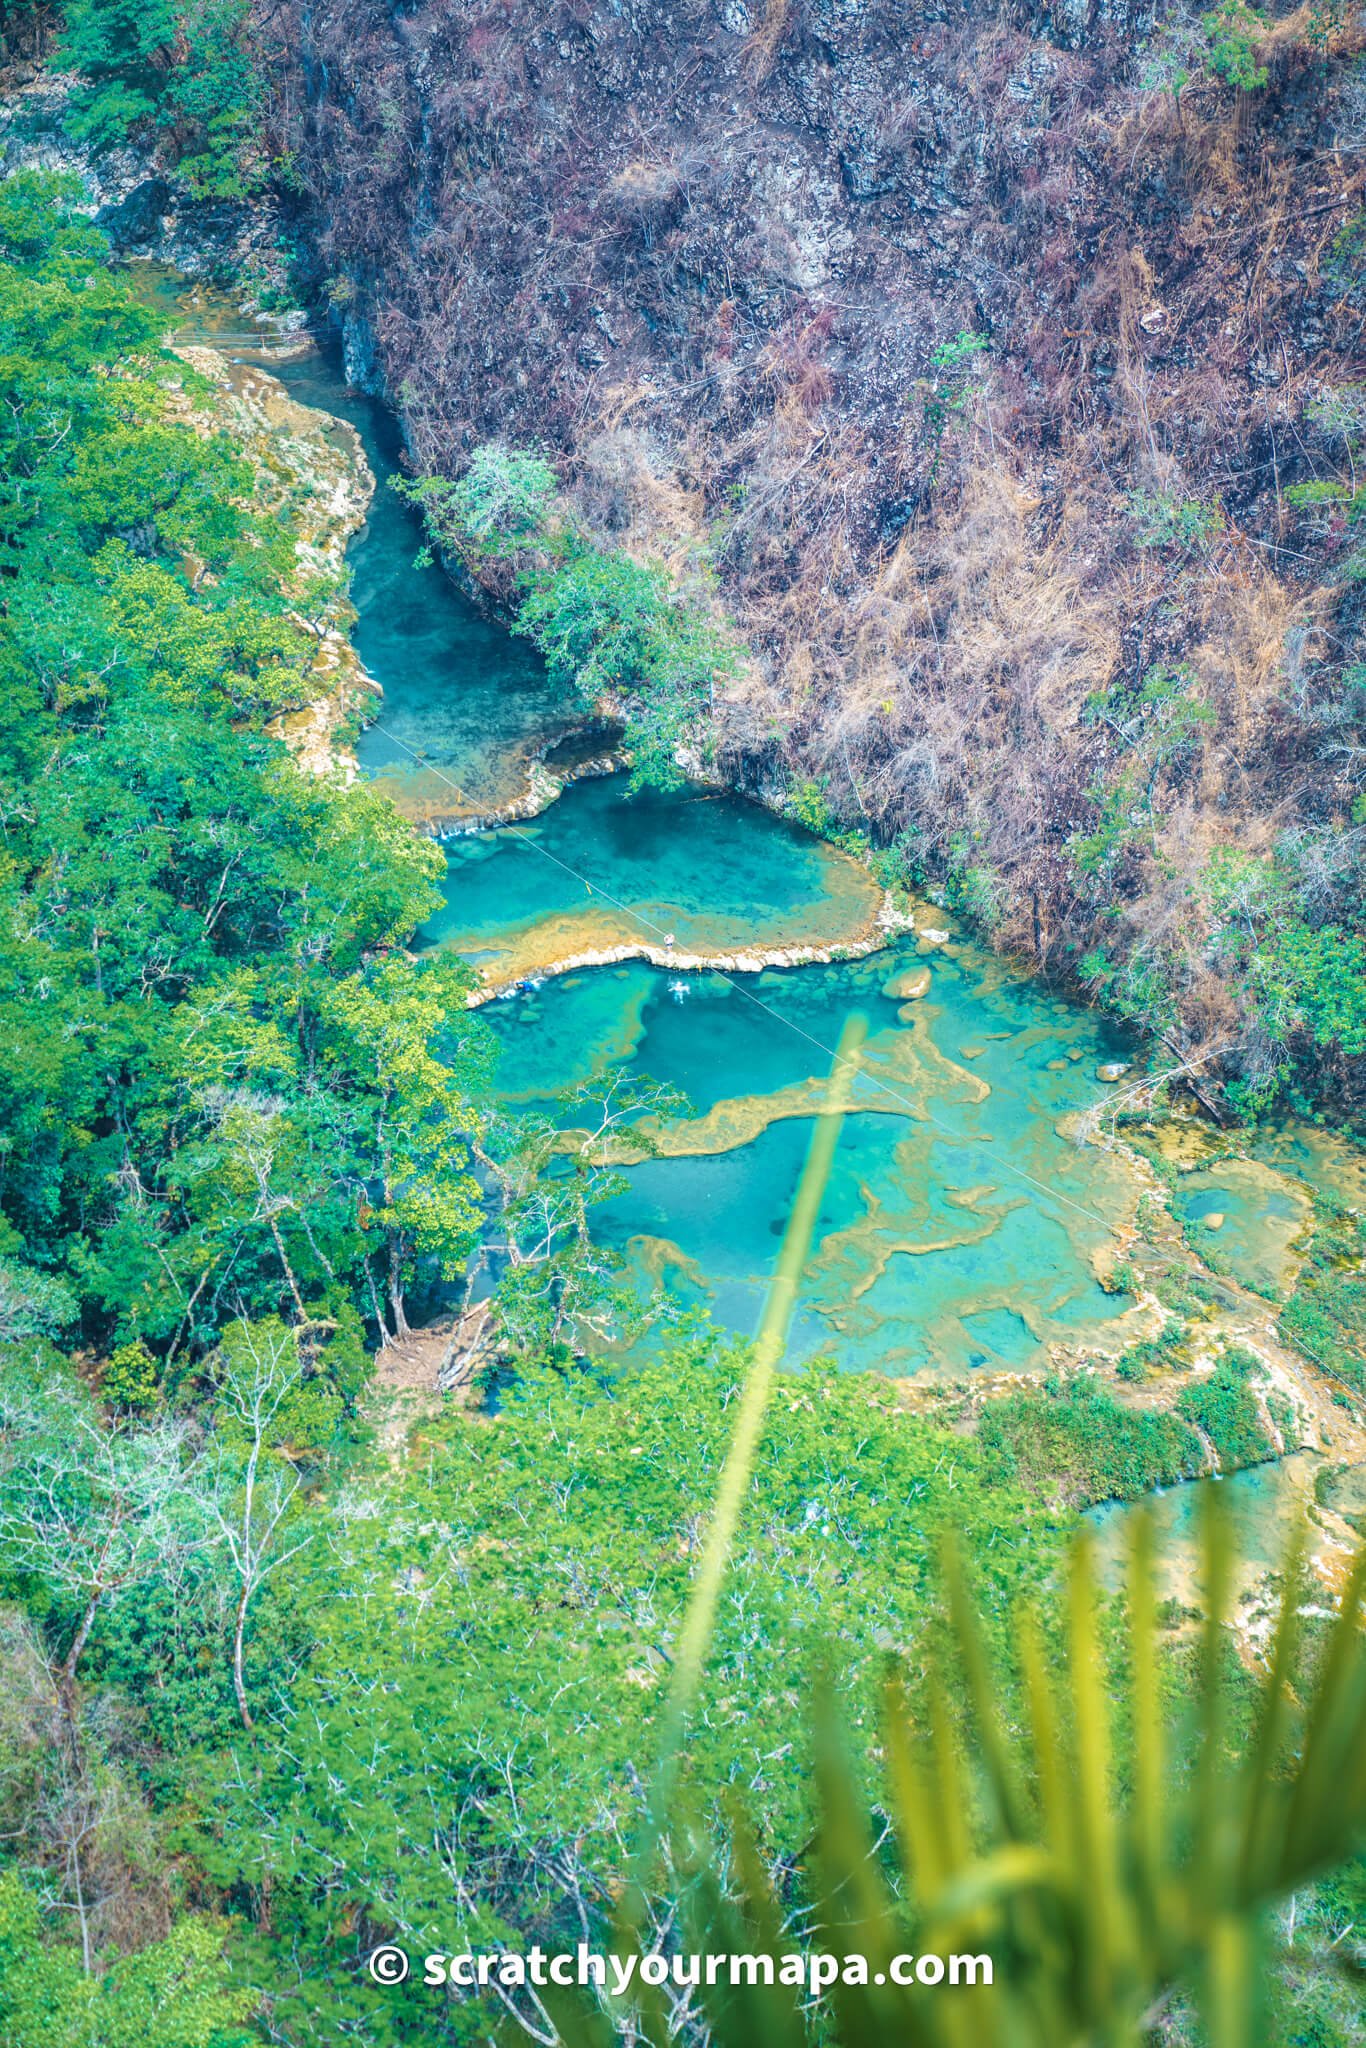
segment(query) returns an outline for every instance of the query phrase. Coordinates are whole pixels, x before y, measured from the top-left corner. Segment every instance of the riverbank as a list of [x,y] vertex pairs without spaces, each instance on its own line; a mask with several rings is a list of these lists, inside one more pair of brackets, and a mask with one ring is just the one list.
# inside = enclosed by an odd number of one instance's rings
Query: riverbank
[[[711,976],[734,977],[738,988],[800,986],[801,970],[822,965],[841,975],[872,970],[874,982],[848,985],[847,1000],[892,1002],[892,1033],[876,1058],[893,1094],[877,1104],[877,1117],[894,1136],[895,1177],[883,1187],[882,1168],[854,1167],[866,1190],[852,1210],[844,1199],[811,1278],[812,1307],[797,1338],[808,1345],[825,1333],[849,1359],[900,1373],[907,1406],[976,1428],[988,1403],[1039,1387],[1042,1375],[1082,1375],[1104,1384],[1133,1412],[1158,1414],[1214,1378],[1230,1348],[1250,1351],[1259,1362],[1253,1397],[1274,1456],[1298,1454],[1305,1445],[1345,1465],[1366,1454],[1355,1417],[1335,1402],[1336,1389],[1280,1340],[1275,1303],[1233,1277],[1218,1278],[1200,1257],[1207,1243],[1260,1252],[1254,1197],[1259,1189],[1274,1205],[1290,1182],[1269,1167],[1245,1176],[1242,1196],[1225,1189],[1223,1237],[1200,1218],[1188,1225],[1174,1205],[1156,1218],[1172,1194],[1149,1159],[1123,1138],[1108,1141],[1120,1171],[1113,1194],[1099,1205],[1109,1229],[1088,1238],[1079,1211],[1096,1205],[1096,1166],[1085,1166],[1074,1194],[1048,1206],[1066,1222],[1088,1288],[1093,1329],[1068,1330],[1037,1281],[1037,1237],[1007,1251],[998,1171],[975,1167],[962,1194],[913,1218],[896,1189],[908,1171],[924,1175],[931,1153],[913,1168],[904,1131],[908,1109],[952,1099],[976,1102],[993,1118],[1019,1091],[1051,1078],[1064,1149],[1122,1077],[1125,1115],[1141,1107],[1143,1083],[1125,1075],[1130,1062],[1096,1039],[1086,1066],[1108,1089],[1090,1107],[1065,1108],[1080,1076],[1053,1024],[1039,1032],[1025,1070],[996,1064],[992,1041],[1019,1051],[1032,1035],[978,1021],[952,1030],[947,1063],[935,1044],[949,1015],[941,1005],[974,949],[934,905],[911,906],[874,886],[863,865],[827,845],[814,872],[824,876],[808,915],[828,923],[835,876],[853,914],[836,942],[746,940],[733,946],[695,943],[681,905],[685,897],[704,916],[713,891],[731,887],[736,871],[720,838],[715,867],[678,867],[669,847],[699,851],[694,827],[721,798],[698,791],[692,812],[686,804],[635,884],[615,907],[602,896],[622,889],[619,866],[602,869],[619,814],[613,759],[587,755],[584,764],[599,788],[563,809],[572,780],[547,774],[531,802],[514,794],[505,808],[451,819],[451,783],[464,784],[469,745],[487,737],[474,723],[429,730],[462,682],[436,683],[451,658],[436,641],[419,643],[385,632],[377,665],[397,680],[397,701],[368,699],[365,709],[378,716],[361,737],[360,772],[392,794],[415,827],[441,839],[450,864],[449,912],[425,937],[472,957],[482,983],[466,1000],[498,1024],[523,1017],[537,1037],[536,1063],[543,1092],[557,1068],[556,1045],[539,1020],[557,985],[576,1014],[585,1014],[578,992],[610,992],[615,974],[653,973],[686,1014]],[[799,1136],[819,1094],[815,1070],[805,1078],[755,1092],[700,1100],[701,1114],[652,1135],[660,1167],[679,1174],[659,1222],[610,1229],[640,1273],[702,1300],[737,1301],[721,1248],[724,1219],[712,1216],[699,1239],[685,1176],[700,1173],[699,1192],[726,1157],[743,1167],[762,1212],[765,1164],[784,1128]],[[354,619],[362,637],[389,619],[403,590],[414,586],[413,548],[385,493],[373,498],[373,472],[344,492],[323,463],[294,463],[295,488],[306,488],[302,472],[313,467],[315,505],[334,510],[330,545],[369,532],[355,559],[364,603]],[[248,408],[240,424],[257,438],[271,434],[270,377],[259,371],[219,381],[223,401]],[[366,461],[354,423],[327,437],[328,405],[312,404],[304,442],[353,462]],[[396,710],[417,723],[403,726],[431,767],[416,766],[385,739]],[[1025,1195],[1033,1182],[1061,1195],[1069,1183],[1057,1171],[1066,1150],[1017,1185]],[[1221,1291],[1194,1316],[1171,1303],[1193,1280]],[[282,374],[317,400],[321,367],[303,359]],[[901,1269],[911,1272],[916,1335],[900,1317]],[[620,1045],[634,1065],[659,1067],[647,1037]],[[542,701],[532,691],[523,727],[528,747],[562,745],[533,739]],[[483,628],[482,655],[497,667],[512,645]],[[1282,1247],[1281,1279],[1293,1285],[1288,1236],[1271,1218],[1266,1228]],[[1010,963],[998,960],[982,982],[985,989],[1015,986]],[[564,843],[576,806],[592,824],[588,837]],[[557,912],[551,899],[562,886],[578,892],[577,908]],[[299,757],[310,768],[328,767],[327,751],[304,746]],[[468,614],[454,595],[448,624],[466,633]],[[300,419],[277,410],[286,439],[299,437]],[[580,1045],[597,1042],[599,1026],[586,1024],[571,1033]],[[1153,1355],[1136,1380],[1125,1362],[1145,1350]],[[379,544],[386,564],[377,584],[367,566]],[[965,1260],[964,1285],[946,1285],[954,1261]],[[875,957],[898,947],[899,972]],[[747,1298],[766,1256],[757,1242],[755,1280],[744,1283]],[[774,883],[764,882],[754,900],[771,902]],[[633,901],[656,933],[640,933]],[[507,810],[530,834],[507,830]],[[619,1027],[609,1023],[602,1044],[612,1044]],[[830,1042],[834,1017],[815,1034]],[[587,892],[574,875],[600,878]],[[781,814],[773,802],[753,820]],[[1002,1134],[1020,1144],[1008,1116]],[[417,576],[424,604],[433,587]],[[970,1147],[993,1142],[984,1129]],[[507,861],[507,881],[492,887]],[[743,1228],[733,1242],[748,1247]]]
[[297,403],[271,371],[204,345],[178,345],[173,352],[194,375],[170,388],[172,412],[202,433],[224,433],[253,466],[255,503],[262,512],[287,514],[297,557],[283,591],[298,607],[293,615],[315,641],[308,684],[318,692],[306,707],[282,715],[278,728],[303,768],[316,775],[337,772],[350,782],[359,772],[353,747],[356,728],[374,715],[380,690],[361,663],[350,634],[357,613],[344,596],[346,553],[373,500],[376,485],[358,436],[345,422]]

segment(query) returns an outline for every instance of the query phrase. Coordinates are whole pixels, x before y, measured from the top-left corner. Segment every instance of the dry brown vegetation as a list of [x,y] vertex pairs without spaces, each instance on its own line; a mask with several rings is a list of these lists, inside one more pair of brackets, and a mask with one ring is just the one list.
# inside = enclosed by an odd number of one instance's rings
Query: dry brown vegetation
[[[1359,18],[1316,53],[1307,7],[1280,15],[1260,52],[1267,89],[1239,94],[1192,60],[1200,18],[1105,1],[1082,29],[1068,9],[923,12],[894,0],[684,0],[613,10],[605,0],[431,0],[397,17],[377,0],[327,0],[292,19],[286,143],[312,190],[322,268],[344,285],[351,359],[399,398],[417,466],[456,472],[474,443],[492,435],[548,448],[588,524],[620,546],[678,556],[705,545],[756,662],[727,705],[723,750],[737,781],[758,788],[818,776],[837,815],[889,839],[909,832],[935,874],[968,846],[991,877],[999,936],[1066,974],[1097,937],[1166,957],[1179,989],[1183,1038],[1236,1033],[1198,884],[1213,844],[1270,850],[1286,832],[1342,833],[1361,757],[1326,745],[1342,665],[1360,657],[1360,595],[1338,581],[1342,526],[1293,510],[1291,486],[1343,472],[1344,446],[1314,417],[1315,400],[1364,378],[1360,307],[1333,266],[1332,245],[1366,188],[1366,89],[1355,76]],[[1100,891],[1079,880],[1068,841],[1092,827],[1123,750],[1087,701],[1181,661],[1211,718],[1148,787],[1152,817]],[[1142,501],[1209,515],[1194,535],[1144,544]],[[955,384],[935,354],[963,330],[990,343]],[[1192,71],[1179,91],[1143,82],[1164,48]]]

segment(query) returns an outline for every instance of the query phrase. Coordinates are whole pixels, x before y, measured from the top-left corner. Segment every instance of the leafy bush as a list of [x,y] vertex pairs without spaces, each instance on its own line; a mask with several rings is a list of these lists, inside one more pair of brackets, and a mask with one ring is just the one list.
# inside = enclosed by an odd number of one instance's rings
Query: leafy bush
[[116,1962],[105,1975],[82,1969],[79,1948],[67,1943],[48,1944],[37,1900],[14,1873],[0,1873],[0,2032],[12,2048],[170,2048],[249,2048],[256,2034],[244,2025],[252,2000],[242,1991],[228,1988],[221,1933],[206,1921],[182,1919],[168,1937]]
[[[325,2013],[328,2040],[351,2030],[380,2045],[403,2038],[402,2005],[346,1971],[332,1935],[343,1909],[438,1948],[500,1940],[573,1946],[587,1927],[604,1934],[624,1866],[701,1545],[701,1522],[732,1434],[746,1352],[699,1338],[609,1385],[580,1372],[531,1371],[509,1391],[497,1420],[454,1417],[424,1432],[422,1452],[389,1476],[379,1502],[348,1518],[312,1559],[317,1637],[272,1781],[227,1787],[228,1830],[205,1851],[223,1874],[270,1868],[275,1951],[306,1959],[307,1975],[274,1971],[277,2022],[288,2031],[297,2010]],[[794,1855],[809,1829],[808,1787],[789,1759],[801,1738],[810,1645],[817,1630],[839,1659],[839,1687],[852,1727],[872,1737],[884,1653],[894,1645],[918,1663],[939,1611],[930,1596],[938,1541],[952,1527],[980,1569],[988,1638],[1003,1640],[1017,1595],[1043,1586],[1059,1552],[1043,1516],[968,1441],[906,1414],[885,1381],[817,1366],[779,1376],[729,1569],[706,1675],[707,1710],[689,1740],[685,1784],[699,1812],[716,1813],[729,1785],[745,1783],[762,1799],[765,1849]]]
[[1224,527],[1224,516],[1220,507],[1207,505],[1198,500],[1179,500],[1167,494],[1132,491],[1128,498],[1129,513],[1136,527],[1138,545],[1145,548],[1173,546],[1188,549],[1202,546]]
[[1176,1411],[1182,1418],[1201,1429],[1214,1446],[1221,1470],[1232,1471],[1276,1455],[1276,1444],[1268,1432],[1261,1411],[1248,1382],[1261,1368],[1256,1355],[1237,1345],[1227,1350],[1213,1372],[1186,1387],[1176,1401]]
[[1244,92],[1265,88],[1269,75],[1266,67],[1257,63],[1255,55],[1258,41],[1268,33],[1270,24],[1266,17],[1242,0],[1221,0],[1221,5],[1203,15],[1203,24],[1209,42],[1208,65],[1214,74]]
[[105,1400],[122,1408],[140,1410],[154,1406],[159,1391],[155,1358],[142,1342],[135,1342],[116,1347],[101,1377],[101,1392]]
[[393,489],[421,509],[435,539],[472,565],[509,558],[546,534],[559,481],[550,465],[532,451],[513,449],[501,443],[485,443],[477,447],[463,476],[455,480],[435,475],[412,480],[393,478]]
[[983,1411],[978,1440],[1028,1491],[1080,1505],[1111,1499],[1133,1499],[1153,1488],[1197,1475],[1203,1463],[1198,1440],[1185,1422],[1170,1414],[1130,1408],[1117,1401],[1099,1382],[1085,1375],[1066,1380],[1057,1391],[1027,1390],[989,1403]]
[[539,648],[553,677],[588,700],[608,693],[622,705],[634,786],[678,787],[685,779],[676,757],[682,747],[705,752],[716,686],[740,672],[741,648],[730,628],[713,615],[706,581],[682,588],[663,565],[599,547],[571,521],[554,516],[555,472],[538,454],[492,443],[477,448],[460,480],[432,476],[396,487],[421,506],[434,539],[459,554],[473,569],[500,562],[517,568],[512,629]]
[[793,784],[787,796],[787,812],[794,820],[819,837],[827,837],[834,828],[834,817],[824,785],[816,781],[809,780]]
[[1121,1018],[1155,1034],[1170,1029],[1176,1020],[1177,1006],[1166,963],[1154,954],[1135,951],[1126,958],[1117,960],[1099,947],[1082,957],[1079,969],[1081,976]]
[[1151,1372],[1184,1368],[1188,1363],[1188,1332],[1179,1320],[1174,1319],[1166,1323],[1157,1337],[1128,1347],[1118,1360],[1116,1366],[1117,1375],[1123,1380],[1136,1383],[1145,1379]]
[[1335,1046],[1348,1057],[1366,1054],[1366,936],[1334,925],[1315,930],[1297,918],[1269,938],[1252,959],[1252,975],[1259,1007],[1277,1032],[1305,1030],[1319,1047]]
[[513,620],[513,631],[530,639],[545,657],[551,674],[591,699],[605,691],[623,700],[635,786],[677,787],[686,779],[675,758],[679,747],[706,739],[717,682],[739,673],[740,650],[731,632],[712,618],[696,596],[680,591],[662,565],[600,550],[579,536],[570,535],[549,567],[528,569],[521,577],[522,595]]
[[1279,1318],[1280,1335],[1331,1377],[1358,1391],[1366,1385],[1366,1221],[1320,1199],[1304,1264],[1291,1297]]

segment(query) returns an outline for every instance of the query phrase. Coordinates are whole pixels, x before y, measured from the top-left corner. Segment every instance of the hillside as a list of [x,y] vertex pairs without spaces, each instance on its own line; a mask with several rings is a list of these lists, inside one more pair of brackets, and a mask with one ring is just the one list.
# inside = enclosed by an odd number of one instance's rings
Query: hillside
[[456,0],[414,9],[335,1],[270,11],[263,33],[278,40],[273,139],[307,198],[309,232],[355,375],[396,398],[418,469],[453,476],[488,438],[542,447],[562,470],[578,517],[604,542],[714,573],[753,658],[722,706],[716,746],[729,777],[770,794],[795,782],[808,813],[872,831],[997,938],[1164,1033],[1174,1054],[1272,1093],[1294,1053],[1310,1051],[1320,1082],[1347,1088],[1366,1037],[1360,933],[1363,656],[1355,451],[1366,425],[1361,336],[1366,103],[1355,10],[1185,17],[1135,8],[978,9],[806,0],[491,6]]

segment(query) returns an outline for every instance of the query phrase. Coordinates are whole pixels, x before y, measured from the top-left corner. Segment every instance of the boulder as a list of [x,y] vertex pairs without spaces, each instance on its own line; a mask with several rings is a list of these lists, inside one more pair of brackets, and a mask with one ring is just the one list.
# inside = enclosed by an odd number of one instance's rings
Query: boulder
[[173,194],[167,180],[152,176],[138,184],[121,201],[101,207],[95,217],[95,224],[107,235],[114,249],[120,251],[145,247],[156,240],[160,232],[163,217],[173,210]]

